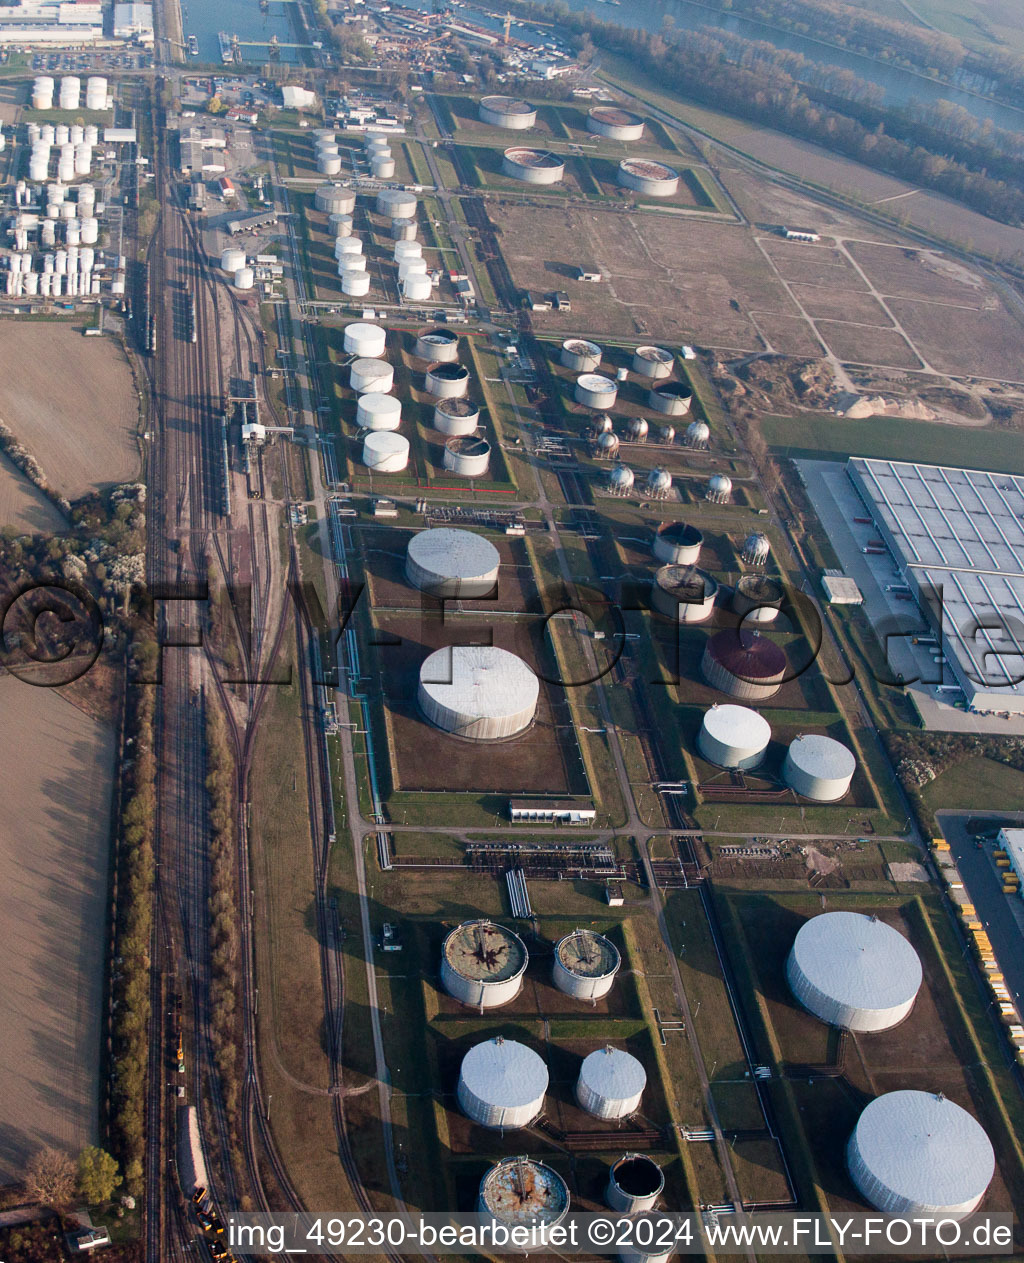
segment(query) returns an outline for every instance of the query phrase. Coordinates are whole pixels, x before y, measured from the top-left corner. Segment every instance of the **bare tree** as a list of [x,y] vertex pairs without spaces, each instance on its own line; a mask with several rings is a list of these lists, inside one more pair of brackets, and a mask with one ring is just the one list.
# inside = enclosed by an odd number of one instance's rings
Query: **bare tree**
[[75,1198],[77,1174],[75,1165],[69,1154],[64,1151],[48,1146],[36,1152],[27,1165],[25,1177],[26,1192],[31,1199],[58,1211],[66,1209]]

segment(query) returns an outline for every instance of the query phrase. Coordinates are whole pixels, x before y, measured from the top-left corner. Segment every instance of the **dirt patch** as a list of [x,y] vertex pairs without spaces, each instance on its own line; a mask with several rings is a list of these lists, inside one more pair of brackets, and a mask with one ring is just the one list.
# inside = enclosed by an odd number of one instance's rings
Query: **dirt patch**
[[1024,336],[1021,326],[1001,304],[997,309],[966,311],[961,307],[928,302],[890,300],[888,306],[935,369],[957,375],[968,375],[1015,381],[1024,380],[1021,352]]
[[67,526],[60,513],[52,502],[20,473],[4,456],[0,456],[0,526],[11,527],[24,532],[59,532]]
[[828,319],[891,327],[891,322],[879,303],[870,294],[832,287],[833,286],[793,285],[793,293],[811,317],[817,319]]
[[923,367],[920,360],[903,336],[895,330],[834,321],[817,321],[817,329],[840,360],[872,365],[876,364],[888,367],[907,368]]
[[964,303],[977,307],[993,292],[988,283],[981,275],[935,251],[881,245],[874,243],[848,243],[850,253],[876,288],[885,295]]
[[17,1179],[29,1154],[42,1143],[76,1150],[97,1140],[103,968],[107,901],[109,802],[114,752],[113,734],[47,688],[34,688],[7,677],[0,681],[0,702],[6,721],[0,728],[0,791],[8,804],[17,804],[0,835],[0,915],[7,943],[5,977],[0,1002],[0,1185]]
[[762,333],[776,353],[789,356],[820,356],[823,352],[823,348],[807,321],[801,316],[794,316],[758,312],[751,315]]
[[138,408],[131,373],[121,350],[107,337],[87,338],[71,324],[5,321],[0,339],[0,417],[39,461],[53,487],[71,500],[97,488],[134,479],[140,470],[136,438]]

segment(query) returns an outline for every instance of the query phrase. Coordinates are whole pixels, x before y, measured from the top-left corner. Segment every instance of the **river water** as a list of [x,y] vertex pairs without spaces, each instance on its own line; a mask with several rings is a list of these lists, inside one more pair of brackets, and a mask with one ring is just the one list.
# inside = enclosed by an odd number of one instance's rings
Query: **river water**
[[[257,64],[268,61],[269,42],[275,34],[281,44],[295,43],[297,38],[289,14],[290,0],[270,0],[266,11],[261,10],[258,0],[181,0],[183,32],[187,41],[189,35],[195,34],[199,47],[198,62],[218,64],[221,60],[218,32],[224,31],[242,41],[240,52],[245,62]],[[293,63],[301,61],[301,50],[282,47],[279,61]]]

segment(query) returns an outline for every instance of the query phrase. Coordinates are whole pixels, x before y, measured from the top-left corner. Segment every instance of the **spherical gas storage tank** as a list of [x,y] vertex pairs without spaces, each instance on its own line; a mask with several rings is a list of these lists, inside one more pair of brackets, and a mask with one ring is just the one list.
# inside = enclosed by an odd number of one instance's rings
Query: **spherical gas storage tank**
[[525,130],[535,126],[537,119],[537,109],[525,101],[510,96],[493,95],[483,97],[479,104],[478,114],[480,121],[495,126],[513,130]]
[[855,757],[845,745],[829,737],[811,734],[797,736],[789,746],[783,766],[783,778],[786,784],[801,796],[822,802],[836,802],[848,792],[856,766]]
[[409,441],[397,433],[386,431],[369,431],[363,441],[362,458],[364,465],[380,472],[399,472],[407,468],[409,456]]
[[697,564],[704,539],[703,533],[693,525],[682,522],[670,522],[659,527],[655,534],[652,549],[655,559],[666,563],[689,566]]
[[723,474],[713,474],[708,482],[705,498],[712,503],[727,503],[731,496],[733,484],[731,478]]
[[480,418],[480,409],[476,404],[465,398],[440,399],[434,408],[432,423],[434,429],[447,436],[463,436],[471,434],[477,429]]
[[806,1009],[825,1023],[856,1032],[875,1032],[890,1029],[904,1020],[912,1009],[922,981],[922,967],[917,952],[901,933],[875,917],[846,910],[815,915],[805,922],[796,935],[786,965],[787,982],[795,998]]
[[784,650],[777,644],[749,627],[724,629],[711,636],[706,643],[701,663],[701,673],[710,686],[732,697],[747,701],[766,700],[778,692],[786,676],[787,662]]
[[672,374],[674,363],[674,354],[662,348],[654,346],[639,346],[634,352],[632,362],[632,371],[644,378],[654,380],[668,378]]
[[606,937],[591,930],[578,928],[561,939],[556,945],[551,979],[559,990],[572,997],[593,1002],[607,994],[611,989],[621,964],[621,956],[614,944]]
[[514,654],[494,646],[450,646],[435,651],[424,660],[419,672],[418,703],[425,717],[443,731],[474,740],[500,740],[515,736],[530,726],[535,715],[539,694],[539,679],[526,663]]
[[972,1115],[944,1095],[904,1089],[879,1096],[864,1109],[849,1140],[846,1156],[851,1179],[867,1202],[885,1213],[906,1218],[931,1216],[959,1220],[979,1207],[995,1172],[995,1155],[987,1133]]
[[642,139],[645,123],[643,117],[616,106],[599,105],[588,110],[587,129],[590,133],[610,139],[627,142]]
[[509,1227],[540,1228],[550,1229],[560,1223],[569,1210],[570,1198],[568,1187],[560,1175],[545,1164],[523,1156],[502,1158],[481,1179],[476,1210]]
[[441,982],[448,994],[465,1005],[481,1009],[498,1007],[508,1003],[518,995],[529,959],[527,950],[521,939],[510,929],[485,919],[464,922],[448,934],[442,947]]
[[343,333],[343,347],[345,352],[363,358],[375,358],[384,355],[386,343],[386,331],[378,325],[365,322],[357,322],[345,326]]
[[562,366],[581,373],[593,373],[600,364],[602,356],[602,348],[593,342],[576,338],[571,338],[563,341],[560,352],[560,362]]
[[222,251],[220,258],[220,265],[223,271],[233,276],[237,271],[246,265],[246,254],[244,250],[234,247],[229,247]]
[[444,362],[430,365],[426,372],[424,386],[427,393],[437,398],[461,398],[467,394],[470,376],[466,367],[454,362]]
[[418,230],[417,221],[413,218],[403,217],[392,218],[390,229],[391,238],[396,241],[415,241]]
[[624,465],[616,465],[609,471],[609,488],[616,495],[626,495],[633,489],[635,478],[632,470]]
[[605,410],[614,406],[617,398],[617,384],[608,378],[596,373],[584,373],[577,379],[574,389],[574,397],[577,403],[593,409]]
[[356,202],[355,193],[336,184],[326,183],[317,188],[314,195],[315,206],[317,210],[327,214],[337,214],[350,215],[354,210]]
[[393,395],[377,391],[369,391],[359,395],[357,403],[356,420],[361,429],[376,431],[393,431],[398,429],[401,421],[401,402]]
[[781,582],[769,576],[748,574],[740,577],[734,590],[731,605],[734,612],[741,616],[745,627],[771,624],[776,620],[784,597],[784,591]]
[[597,454],[600,459],[613,459],[619,451],[620,441],[616,435],[610,431],[605,431],[600,434],[597,440]]
[[578,1105],[592,1115],[602,1119],[621,1119],[635,1112],[639,1108],[647,1078],[643,1065],[637,1058],[622,1050],[607,1046],[591,1053],[583,1060],[575,1090]]
[[369,391],[387,393],[392,389],[394,378],[394,370],[390,364],[379,359],[355,359],[350,366],[350,387],[359,394]]
[[472,1120],[484,1126],[496,1129],[525,1127],[542,1112],[549,1079],[547,1067],[538,1054],[523,1044],[497,1036],[475,1046],[463,1057],[457,1091],[457,1099],[464,1113]]
[[392,220],[398,218],[414,218],[416,214],[417,204],[416,196],[397,189],[384,189],[377,193],[376,206],[377,213],[387,217]]
[[767,536],[762,532],[753,532],[746,537],[742,549],[742,558],[751,565],[763,565],[768,559],[770,552],[770,542]]
[[630,1153],[623,1156],[611,1167],[605,1197],[606,1204],[612,1209],[620,1213],[630,1215],[652,1210],[663,1191],[665,1182],[664,1173],[654,1160],[643,1154]]
[[697,740],[698,749],[703,758],[716,766],[736,770],[747,770],[757,767],[763,760],[772,735],[770,725],[759,713],[747,707],[729,704],[714,705],[705,713]]
[[495,591],[499,573],[500,557],[497,549],[488,539],[471,531],[443,527],[424,530],[414,535],[407,546],[405,574],[411,585],[435,597],[460,597],[471,599],[489,596]]
[[706,422],[695,419],[689,423],[684,434],[684,445],[699,450],[705,450],[709,444],[711,431]]
[[712,614],[719,585],[712,576],[694,566],[664,565],[657,570],[652,585],[652,607],[665,616],[681,623],[697,623],[706,621]]
[[653,498],[660,499],[666,498],[671,491],[673,485],[671,476],[667,469],[660,467],[655,467],[649,473],[646,482],[646,493]]
[[680,178],[678,171],[667,165],[647,159],[628,158],[618,163],[617,180],[620,186],[648,196],[667,197],[675,195],[678,190]]
[[478,435],[454,436],[447,439],[444,446],[443,459],[443,468],[462,477],[485,477],[488,471],[491,451],[489,441]]
[[418,334],[415,342],[414,353],[416,357],[436,363],[456,362],[458,358],[458,335],[452,331],[440,328],[428,328]]
[[502,171],[504,175],[519,181],[542,185],[548,185],[562,181],[565,171],[565,163],[561,157],[551,151],[520,146],[516,146],[505,150],[502,159]]

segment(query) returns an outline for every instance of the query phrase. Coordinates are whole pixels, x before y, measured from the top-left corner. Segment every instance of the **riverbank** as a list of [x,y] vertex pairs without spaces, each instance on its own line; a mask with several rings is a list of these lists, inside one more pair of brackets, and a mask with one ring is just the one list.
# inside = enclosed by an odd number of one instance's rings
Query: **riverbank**
[[168,46],[169,60],[179,64],[184,62],[184,36],[180,0],[158,0],[153,9],[157,16],[158,38],[162,38]]

